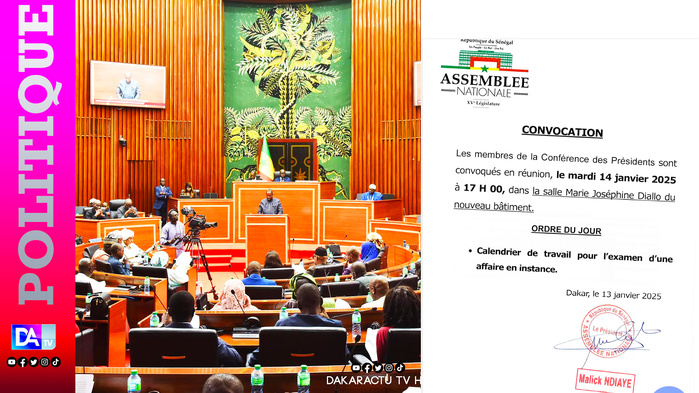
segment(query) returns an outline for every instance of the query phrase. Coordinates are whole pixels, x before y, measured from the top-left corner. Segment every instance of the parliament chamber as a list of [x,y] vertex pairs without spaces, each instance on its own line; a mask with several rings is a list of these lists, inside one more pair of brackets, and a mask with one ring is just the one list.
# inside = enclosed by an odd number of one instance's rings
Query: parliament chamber
[[[313,391],[401,392],[420,385],[421,212],[420,91],[416,65],[420,62],[420,0],[389,2],[377,0],[264,1],[210,0],[135,1],[103,0],[76,0],[76,105],[75,276],[89,276],[93,293],[89,317],[86,287],[76,281],[76,374],[94,378],[93,392],[121,392],[132,369],[142,378],[142,392],[201,391],[208,377],[221,373],[236,376],[250,392],[253,352],[265,348],[262,367],[265,391],[295,391],[300,364],[308,364]],[[281,308],[285,307],[290,322],[311,315],[347,332],[338,347],[349,352],[338,361],[328,357],[326,347],[300,354],[292,347],[289,364],[278,364],[265,341],[279,326]],[[251,278],[252,262],[259,262],[266,274],[275,275],[266,291],[245,283],[244,305],[220,311],[238,292],[222,293],[232,282]],[[412,298],[409,311],[403,298],[391,303],[392,315],[412,315],[412,326],[388,324],[383,304],[401,296]],[[308,309],[316,295],[302,295],[303,280],[312,281],[323,294],[320,315]],[[319,329],[310,336],[286,340],[312,348],[325,340],[327,331],[305,325],[296,329]],[[183,331],[181,303],[194,297],[193,332]],[[234,349],[244,363],[221,368],[220,345]],[[279,254],[279,270],[264,269],[271,250]],[[381,371],[363,371],[365,362],[392,366]],[[341,266],[339,273],[327,273],[325,258]],[[358,250],[375,250],[375,258],[367,259]],[[361,321],[353,325],[354,309],[358,309]]]

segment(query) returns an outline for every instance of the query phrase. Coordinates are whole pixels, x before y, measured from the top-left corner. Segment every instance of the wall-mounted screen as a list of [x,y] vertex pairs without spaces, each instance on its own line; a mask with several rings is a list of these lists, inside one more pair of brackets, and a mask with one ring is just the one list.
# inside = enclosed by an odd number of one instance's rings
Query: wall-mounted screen
[[97,61],[90,61],[90,104],[123,107],[139,107],[164,109],[166,102],[166,67],[124,63]]

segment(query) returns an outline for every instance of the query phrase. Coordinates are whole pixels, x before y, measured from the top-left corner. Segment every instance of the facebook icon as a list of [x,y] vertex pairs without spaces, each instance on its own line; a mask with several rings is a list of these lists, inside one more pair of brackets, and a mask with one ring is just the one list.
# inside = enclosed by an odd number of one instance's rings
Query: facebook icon
[[12,326],[12,350],[51,350],[55,348],[56,344],[55,324],[47,324],[41,325],[31,324],[13,325]]

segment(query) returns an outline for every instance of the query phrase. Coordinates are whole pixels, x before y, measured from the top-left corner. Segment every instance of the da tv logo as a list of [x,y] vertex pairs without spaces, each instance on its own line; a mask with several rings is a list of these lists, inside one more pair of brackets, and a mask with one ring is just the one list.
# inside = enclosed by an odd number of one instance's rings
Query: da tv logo
[[46,324],[40,325],[28,324],[16,325],[12,324],[12,350],[51,350],[55,348],[56,344],[56,330],[54,324]]

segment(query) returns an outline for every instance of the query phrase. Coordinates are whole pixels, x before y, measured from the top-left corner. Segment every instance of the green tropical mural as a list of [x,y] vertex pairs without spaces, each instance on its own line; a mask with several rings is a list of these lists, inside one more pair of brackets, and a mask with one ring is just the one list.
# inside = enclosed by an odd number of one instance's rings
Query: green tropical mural
[[350,71],[351,25],[351,2],[343,0],[291,5],[269,5],[234,3],[225,3],[224,94],[224,150],[227,162],[227,182],[230,195],[230,183],[246,177],[255,167],[259,139],[265,136],[269,139],[316,139],[320,181],[336,181],[336,197],[348,199],[349,161],[351,154],[351,90]]

